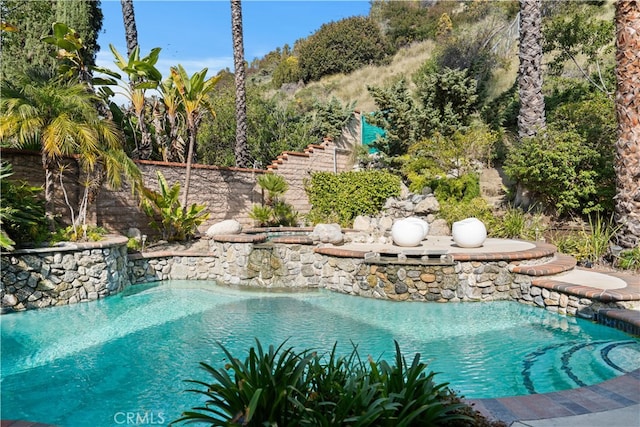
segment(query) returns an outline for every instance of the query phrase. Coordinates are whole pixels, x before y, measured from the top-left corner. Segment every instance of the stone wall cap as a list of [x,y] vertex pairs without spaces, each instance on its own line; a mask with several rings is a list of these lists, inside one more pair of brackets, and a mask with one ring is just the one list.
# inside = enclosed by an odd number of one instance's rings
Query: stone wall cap
[[100,241],[82,242],[59,242],[52,246],[48,246],[29,248],[23,248],[8,252],[2,252],[1,255],[6,256],[14,254],[18,255],[27,254],[32,254],[58,252],[63,252],[83,250],[100,249],[118,246],[128,243],[128,238],[120,235],[108,235]]

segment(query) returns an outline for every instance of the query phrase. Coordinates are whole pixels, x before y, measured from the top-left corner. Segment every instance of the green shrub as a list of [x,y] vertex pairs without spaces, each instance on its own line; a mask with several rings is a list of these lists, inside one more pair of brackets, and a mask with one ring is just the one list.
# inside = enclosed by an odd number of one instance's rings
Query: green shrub
[[469,126],[473,114],[477,105],[478,96],[476,82],[469,74],[468,70],[445,68],[434,71],[431,64],[427,63],[413,78],[416,85],[416,96],[421,102],[423,110],[422,125],[426,126],[427,134],[437,132],[447,135],[464,129]]
[[398,196],[400,192],[401,181],[399,177],[386,171],[376,170],[369,171],[350,171],[337,174],[326,172],[318,172],[312,173],[310,181],[306,183],[305,189],[312,207],[307,218],[313,224],[328,222],[327,219],[337,220],[342,226],[350,226],[357,215],[368,215],[372,216],[380,212],[388,198]]
[[391,50],[379,26],[369,17],[356,16],[322,25],[319,30],[307,38],[299,40],[294,47],[294,51],[299,60],[300,74],[304,82],[315,81],[324,76],[340,73],[349,73],[365,65],[380,64],[388,57]]
[[501,218],[497,219],[492,234],[493,237],[504,238],[516,238],[528,240],[538,240],[547,228],[543,221],[543,216],[540,214],[534,214],[526,212],[519,208],[509,208]]
[[85,224],[85,225],[74,228],[72,225],[55,231],[52,235],[49,242],[53,243],[65,241],[69,242],[84,241],[101,241],[108,232],[105,228],[98,226],[89,226]]
[[204,212],[207,206],[201,205],[193,204],[188,208],[183,208],[179,200],[180,184],[176,182],[171,188],[162,174],[159,170],[157,174],[160,193],[143,187],[143,197],[141,204],[143,211],[151,220],[150,225],[161,233],[163,239],[169,241],[183,241],[192,237],[197,230],[197,227],[205,221],[209,217],[209,212]]
[[44,200],[39,195],[43,189],[39,187],[33,187],[24,182],[17,182],[7,179],[13,174],[11,164],[2,161],[0,172],[0,193],[2,197],[2,202],[0,208],[0,248],[12,250],[14,244],[19,243],[38,242],[44,240],[48,234],[48,226],[45,216]]
[[636,247],[629,250],[624,250],[620,252],[619,258],[617,261],[617,266],[622,269],[627,270],[640,270],[640,247]]
[[429,182],[429,186],[433,189],[434,194],[440,203],[448,201],[457,202],[469,201],[480,197],[480,191],[479,176],[474,173],[469,173],[458,177],[433,179]]
[[610,245],[614,238],[620,227],[615,225],[613,217],[606,221],[604,221],[599,214],[589,217],[589,227],[584,227],[580,231],[563,236],[551,242],[557,246],[560,252],[568,254],[572,256],[582,263],[601,263],[610,250]]
[[499,132],[490,130],[488,126],[479,122],[474,122],[470,128],[464,131],[457,131],[449,136],[437,133],[410,146],[407,155],[401,157],[402,165],[401,169],[410,182],[409,187],[411,191],[419,192],[426,186],[432,185],[432,180],[436,177],[454,173],[460,177],[473,172],[480,163],[489,163],[493,156],[493,148],[500,139]]
[[274,174],[265,174],[258,177],[257,181],[262,190],[266,192],[265,201],[263,205],[254,205],[248,215],[257,222],[259,227],[272,226],[295,226],[298,222],[298,214],[295,210],[292,205],[280,199],[288,189],[288,185],[286,181],[282,176]]
[[440,206],[439,217],[447,221],[450,228],[454,222],[471,217],[476,217],[484,223],[487,229],[488,234],[491,234],[496,226],[497,220],[494,215],[490,205],[481,197],[477,197],[469,200],[458,201],[451,199],[440,202]]
[[586,143],[585,138],[570,128],[561,130],[550,128],[540,136],[524,139],[509,152],[505,162],[504,169],[511,179],[519,183],[532,192],[534,199],[553,209],[560,215],[575,213],[584,214],[605,209],[597,197],[599,174],[597,168],[599,162],[600,154]]
[[439,384],[434,381],[434,373],[426,371],[427,365],[421,362],[418,353],[408,365],[396,341],[395,365],[385,361],[361,360],[356,347],[348,357],[341,357],[336,354],[336,345],[328,355],[321,355],[311,349],[297,352],[283,343],[276,348],[272,345],[265,351],[257,339],[256,346],[250,348],[248,357],[243,362],[232,355],[224,346],[220,345],[229,360],[224,368],[216,368],[201,362],[201,366],[212,377],[212,381],[187,380],[203,388],[188,390],[206,398],[205,402],[192,410],[183,412],[183,416],[174,422],[205,422],[211,425],[326,426],[350,425],[357,426],[425,426],[446,425],[455,421],[470,422],[469,407],[461,402],[444,382]]

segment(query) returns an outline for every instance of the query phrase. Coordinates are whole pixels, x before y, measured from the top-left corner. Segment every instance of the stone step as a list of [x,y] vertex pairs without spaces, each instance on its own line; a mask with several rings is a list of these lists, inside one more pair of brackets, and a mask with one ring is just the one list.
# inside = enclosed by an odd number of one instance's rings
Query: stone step
[[569,271],[575,268],[577,264],[577,262],[575,258],[569,255],[558,253],[556,253],[553,259],[547,263],[535,265],[519,265],[513,266],[509,269],[514,273],[522,274],[532,276],[549,276]]

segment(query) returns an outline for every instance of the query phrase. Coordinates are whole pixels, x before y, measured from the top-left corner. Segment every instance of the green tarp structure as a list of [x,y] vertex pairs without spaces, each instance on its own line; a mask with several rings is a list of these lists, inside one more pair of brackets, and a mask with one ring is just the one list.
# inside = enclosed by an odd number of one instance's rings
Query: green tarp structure
[[370,124],[366,120],[366,114],[361,114],[361,139],[362,144],[369,147],[369,153],[376,153],[379,151],[372,147],[371,148],[372,143],[376,140],[378,136],[384,137],[385,133],[384,129]]

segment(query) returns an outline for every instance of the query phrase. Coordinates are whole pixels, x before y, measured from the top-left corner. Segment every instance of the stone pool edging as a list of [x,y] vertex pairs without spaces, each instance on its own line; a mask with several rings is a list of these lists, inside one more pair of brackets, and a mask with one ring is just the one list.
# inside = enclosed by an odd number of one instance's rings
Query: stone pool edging
[[158,280],[213,280],[230,285],[268,288],[323,288],[347,294],[380,299],[446,302],[512,300],[541,307],[560,314],[586,317],[603,322],[606,318],[636,335],[640,330],[640,322],[632,316],[610,317],[622,308],[626,308],[640,300],[640,285],[628,290],[602,290],[562,282],[557,277],[537,273],[555,274],[574,267],[566,255],[558,254],[555,246],[542,242],[530,242],[533,248],[508,252],[476,253],[453,253],[441,259],[428,260],[406,257],[375,259],[366,252],[327,244],[316,244],[306,235],[297,234],[276,236],[267,241],[267,232],[216,236],[210,239],[202,239],[199,250],[160,251],[126,254],[127,238],[112,235],[107,241],[69,244],[60,247],[23,250],[2,254],[2,313],[93,300],[117,293],[129,285]]
[[599,291],[586,287],[575,291],[576,285],[565,287],[554,279],[516,272],[536,269],[565,271],[566,259],[555,257],[556,246],[541,242],[532,242],[535,247],[525,251],[484,254],[454,253],[450,264],[426,265],[418,261],[405,260],[393,262],[387,260],[379,263],[366,259],[367,253],[331,245],[313,245],[305,236],[284,236],[265,242],[250,235],[246,237],[219,236],[209,241],[209,252],[160,252],[129,255],[129,266],[132,283],[176,279],[209,279],[232,285],[268,288],[322,288],[353,295],[383,299],[444,302],[510,300],[537,306],[561,314],[594,318],[599,309],[621,309],[628,297],[603,299],[603,295],[622,293],[613,291]]
[[129,275],[127,268],[127,238],[122,236],[111,236],[101,242],[88,242],[66,243],[51,247],[20,249],[12,252],[0,254],[0,268],[2,272],[0,295],[2,305],[0,313],[63,305],[95,300],[118,293],[130,284]]

